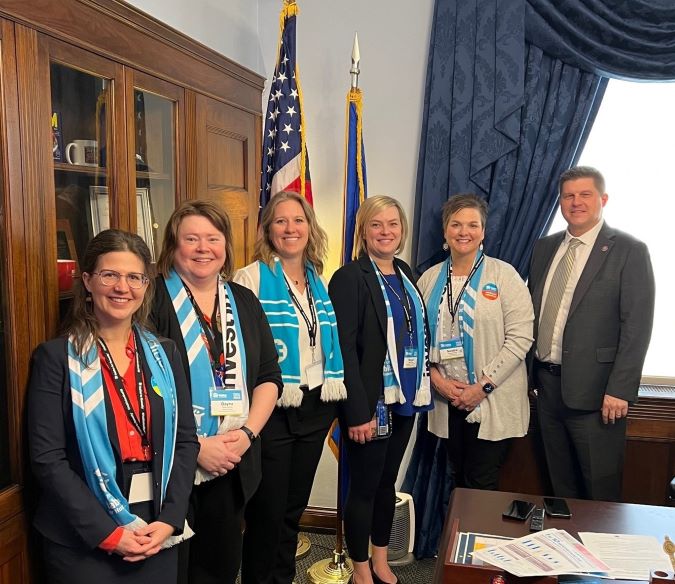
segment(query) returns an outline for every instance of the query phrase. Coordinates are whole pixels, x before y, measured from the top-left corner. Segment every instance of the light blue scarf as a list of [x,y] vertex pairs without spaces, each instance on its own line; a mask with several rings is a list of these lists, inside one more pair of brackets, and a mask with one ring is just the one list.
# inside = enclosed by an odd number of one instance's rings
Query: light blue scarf
[[[259,262],[260,276],[259,299],[266,315],[277,346],[284,388],[278,404],[284,407],[298,407],[302,401],[299,340],[299,327],[304,325],[299,322],[295,307],[290,296],[280,260],[275,257],[272,269],[263,262]],[[324,360],[324,382],[321,389],[321,400],[326,402],[346,399],[343,364],[334,311],[326,289],[311,262],[306,262],[307,278],[315,305]]]
[[[425,305],[416,288],[403,272],[401,273],[404,289],[414,306],[416,322],[417,375],[415,397],[412,405],[419,407],[431,404],[430,380],[429,375],[429,343],[427,337],[425,309]],[[383,366],[384,398],[386,404],[399,403],[407,403],[404,394],[401,389],[399,367],[398,352],[392,312],[384,281],[375,263],[371,257],[371,262],[379,283],[385,304],[387,315],[387,352]]]
[[[146,525],[144,520],[130,512],[128,503],[116,481],[117,466],[109,436],[105,403],[105,392],[97,343],[93,342],[85,355],[76,353],[72,336],[68,341],[67,347],[74,425],[86,481],[91,491],[119,526],[132,530]],[[163,402],[164,430],[160,504],[164,500],[173,462],[177,429],[176,388],[172,370],[166,354],[158,340],[149,332],[135,327],[141,342],[138,352],[143,354],[151,373],[150,386]],[[163,547],[169,547],[190,536],[193,532],[189,530],[182,535],[169,538]]]
[[246,356],[236,303],[229,284],[219,279],[218,291],[219,305],[222,323],[222,330],[225,331],[230,317],[234,326],[235,338],[224,341],[224,346],[232,345],[237,377],[240,381],[237,385],[242,385],[243,411],[242,416],[228,416],[220,417],[211,415],[211,391],[215,389],[214,373],[199,319],[182,281],[176,271],[172,269],[165,281],[181,330],[185,344],[189,365],[193,408],[198,435],[206,437],[224,433],[229,430],[244,425],[248,416],[248,395],[246,387]]
[[[465,361],[469,377],[469,383],[474,384],[478,379],[475,369],[474,356],[474,329],[476,302],[479,284],[485,262],[482,260],[465,288],[459,306],[459,335],[462,343]],[[441,303],[446,301],[448,292],[447,287],[447,281],[448,269],[452,261],[450,255],[443,263],[429,298],[428,304],[429,310],[437,310],[437,317],[430,319],[431,353],[432,361],[438,363],[440,359],[439,345],[444,339],[439,338],[441,316],[443,309]],[[480,258],[481,250],[476,255],[476,261]]]

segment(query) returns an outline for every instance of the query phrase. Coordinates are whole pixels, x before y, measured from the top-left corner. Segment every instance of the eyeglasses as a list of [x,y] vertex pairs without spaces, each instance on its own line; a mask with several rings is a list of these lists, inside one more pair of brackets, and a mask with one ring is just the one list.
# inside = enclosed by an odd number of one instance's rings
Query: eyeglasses
[[91,274],[99,277],[101,284],[108,287],[116,285],[122,277],[124,277],[129,287],[135,289],[139,289],[148,284],[149,279],[145,274],[132,272],[128,273],[125,275],[113,270],[102,270],[98,272],[92,272]]

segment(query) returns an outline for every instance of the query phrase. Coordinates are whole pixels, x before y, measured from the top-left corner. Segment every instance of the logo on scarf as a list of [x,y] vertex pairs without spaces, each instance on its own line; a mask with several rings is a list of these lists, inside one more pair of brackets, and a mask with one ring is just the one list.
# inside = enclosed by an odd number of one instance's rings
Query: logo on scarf
[[482,290],[482,294],[486,299],[491,300],[496,300],[499,296],[498,287],[493,283],[486,283]]
[[274,339],[275,345],[277,349],[279,363],[283,362],[286,358],[288,353],[286,345],[281,339]]

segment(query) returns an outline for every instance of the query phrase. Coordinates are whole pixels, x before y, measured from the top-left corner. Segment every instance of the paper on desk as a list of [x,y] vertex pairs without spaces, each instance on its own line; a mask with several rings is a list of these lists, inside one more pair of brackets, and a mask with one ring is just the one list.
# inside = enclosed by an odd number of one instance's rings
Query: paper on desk
[[578,541],[565,531],[554,529],[548,529],[483,550],[475,551],[474,556],[492,565],[506,570],[519,577],[566,574],[581,574],[606,575],[609,569],[606,564],[594,556]]
[[658,569],[667,571],[671,569],[669,560],[658,541],[655,537],[650,536],[580,532],[579,535],[587,548],[610,567],[610,574],[613,579],[649,580],[651,569]]

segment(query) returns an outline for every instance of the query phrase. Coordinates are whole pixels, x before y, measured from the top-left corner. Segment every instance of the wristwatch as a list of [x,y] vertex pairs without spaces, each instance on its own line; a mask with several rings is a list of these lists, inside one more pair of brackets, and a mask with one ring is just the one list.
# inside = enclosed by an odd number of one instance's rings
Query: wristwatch
[[482,387],[483,392],[487,395],[491,394],[495,389],[495,385],[490,382],[486,382]]
[[255,442],[258,437],[253,432],[253,431],[246,426],[243,426],[239,429],[242,431],[246,434],[249,439],[251,444]]

